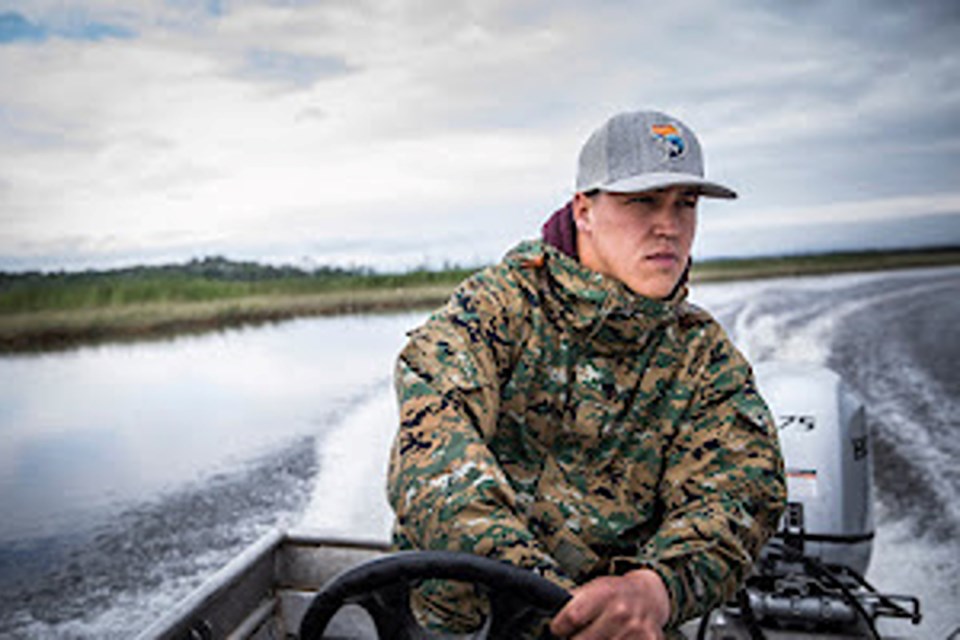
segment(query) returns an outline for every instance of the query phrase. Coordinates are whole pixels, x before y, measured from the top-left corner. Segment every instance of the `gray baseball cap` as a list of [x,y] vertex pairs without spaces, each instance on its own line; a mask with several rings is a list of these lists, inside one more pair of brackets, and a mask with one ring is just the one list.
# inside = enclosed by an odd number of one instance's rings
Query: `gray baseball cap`
[[589,137],[580,152],[576,185],[577,192],[587,192],[595,190],[618,193],[638,192],[673,186],[696,186],[702,196],[721,198],[737,198],[736,191],[704,178],[704,167],[700,144],[692,130],[675,118],[655,111],[620,113],[610,119]]

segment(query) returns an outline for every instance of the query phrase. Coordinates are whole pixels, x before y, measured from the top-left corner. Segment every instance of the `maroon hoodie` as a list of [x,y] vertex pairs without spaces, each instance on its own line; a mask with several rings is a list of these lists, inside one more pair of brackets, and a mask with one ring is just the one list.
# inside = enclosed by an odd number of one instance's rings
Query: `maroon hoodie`
[[542,237],[543,241],[555,247],[568,256],[576,260],[578,259],[576,236],[576,227],[573,220],[573,213],[572,200],[555,212],[542,226]]

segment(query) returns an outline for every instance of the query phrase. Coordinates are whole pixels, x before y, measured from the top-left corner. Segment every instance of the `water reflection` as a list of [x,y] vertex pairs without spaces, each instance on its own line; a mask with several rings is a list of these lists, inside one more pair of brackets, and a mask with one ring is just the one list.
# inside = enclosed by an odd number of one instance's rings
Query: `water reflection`
[[180,338],[171,341],[101,346],[64,353],[0,358],[0,509],[6,515],[0,522],[0,541],[57,533],[102,515],[103,511],[208,477],[303,434],[321,434],[358,400],[364,389],[386,384],[392,370],[392,359],[402,344],[404,332],[421,321],[423,313],[397,315],[306,319],[267,327]]

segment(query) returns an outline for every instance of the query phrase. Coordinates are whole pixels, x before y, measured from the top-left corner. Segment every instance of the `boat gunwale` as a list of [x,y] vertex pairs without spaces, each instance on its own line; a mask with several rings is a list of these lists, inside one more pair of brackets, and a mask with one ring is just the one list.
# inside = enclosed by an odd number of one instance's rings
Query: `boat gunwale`
[[[201,614],[214,606],[227,594],[234,590],[239,589],[245,580],[249,580],[260,564],[266,562],[270,563],[271,583],[266,591],[270,592],[275,600],[279,600],[278,568],[281,552],[285,549],[302,548],[320,550],[342,549],[383,553],[390,551],[389,541],[360,538],[350,538],[307,530],[297,530],[285,531],[277,529],[269,532],[247,547],[176,604],[166,613],[136,636],[136,640],[157,640],[177,638],[190,631],[193,625],[202,622]],[[306,589],[318,590],[322,584],[297,585],[297,589]],[[280,608],[281,604],[277,601],[272,609]],[[246,626],[243,619],[237,629]]]

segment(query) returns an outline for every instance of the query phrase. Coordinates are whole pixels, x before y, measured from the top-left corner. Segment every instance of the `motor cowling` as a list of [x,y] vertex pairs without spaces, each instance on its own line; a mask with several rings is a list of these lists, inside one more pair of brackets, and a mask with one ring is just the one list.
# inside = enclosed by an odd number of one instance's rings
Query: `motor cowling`
[[774,546],[781,550],[785,541],[799,546],[804,557],[812,558],[825,565],[848,567],[863,576],[870,562],[874,532],[872,488],[872,456],[864,405],[835,372],[821,366],[776,362],[756,365],[757,383],[775,418],[786,469],[788,504],[779,532],[763,554],[769,557]]

